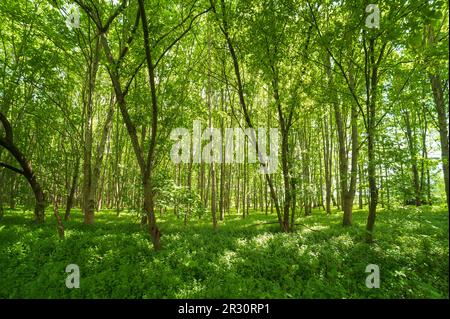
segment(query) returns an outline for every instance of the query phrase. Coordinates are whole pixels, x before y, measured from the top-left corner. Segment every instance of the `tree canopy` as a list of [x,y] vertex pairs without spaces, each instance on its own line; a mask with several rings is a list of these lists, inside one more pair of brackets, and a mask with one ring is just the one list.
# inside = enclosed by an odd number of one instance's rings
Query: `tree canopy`
[[[16,214],[15,209],[32,210],[36,224],[57,224],[59,237],[63,238],[80,209],[83,222],[88,228],[96,225],[96,215],[108,210],[112,220],[122,214],[133,216],[128,223],[141,225],[155,250],[165,249],[165,237],[170,231],[161,230],[159,221],[171,216],[187,227],[208,220],[214,232],[219,233],[224,222],[233,216],[267,215],[269,224],[278,225],[271,231],[291,234],[304,230],[311,216],[336,216],[343,230],[354,226],[354,211],[364,212],[357,220],[365,225],[363,235],[358,240],[369,245],[377,240],[377,213],[406,208],[405,219],[409,210],[440,207],[448,217],[449,195],[448,49],[449,43],[449,10],[447,1],[388,0],[371,4],[366,1],[288,0],[136,0],[74,0],[2,0],[0,9],[0,219]],[[330,222],[324,219],[319,222],[326,227]]]

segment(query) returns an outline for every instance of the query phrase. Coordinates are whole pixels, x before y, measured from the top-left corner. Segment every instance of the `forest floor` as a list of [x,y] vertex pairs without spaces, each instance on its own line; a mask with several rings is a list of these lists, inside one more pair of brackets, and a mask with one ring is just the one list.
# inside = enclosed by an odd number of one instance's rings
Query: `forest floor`
[[[277,216],[251,212],[246,220],[237,215],[227,215],[215,233],[207,214],[201,219],[192,217],[187,226],[171,212],[159,217],[163,247],[159,252],[153,251],[147,234],[141,227],[134,212],[122,212],[119,217],[112,211],[102,211],[96,214],[95,226],[84,226],[80,210],[74,210],[72,220],[65,223],[66,237],[62,242],[58,238],[55,219],[49,210],[43,227],[31,223],[33,217],[30,211],[6,210],[4,218],[0,222],[0,298],[449,298],[449,229],[448,212],[445,208],[408,207],[379,211],[375,228],[375,242],[371,246],[363,242],[367,210],[354,211],[352,227],[342,228],[341,223],[342,213],[335,213],[328,216],[322,211],[314,211],[312,216],[298,218],[299,225],[295,233],[287,234],[279,232],[278,224],[270,224]],[[64,271],[69,263],[80,267],[80,289],[68,289],[64,283],[69,274]],[[368,275],[365,271],[368,264],[377,264],[380,269],[380,288],[368,289],[365,282]]]

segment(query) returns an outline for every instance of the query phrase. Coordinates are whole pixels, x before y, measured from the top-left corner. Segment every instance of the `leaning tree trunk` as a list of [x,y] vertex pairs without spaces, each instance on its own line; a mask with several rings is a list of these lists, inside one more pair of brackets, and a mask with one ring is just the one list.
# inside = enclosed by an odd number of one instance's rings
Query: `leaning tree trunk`
[[[2,190],[3,180],[2,182],[3,176],[1,172],[0,173],[0,221],[3,218],[4,214],[3,205]],[[1,154],[1,149],[0,151],[0,156]]]
[[[7,139],[0,138],[0,145],[7,149],[20,165],[21,169],[16,168],[7,164],[0,163],[0,167],[4,167],[9,169],[24,176],[27,180],[33,191],[36,201],[34,213],[35,217],[35,221],[38,223],[43,223],[44,221],[45,209],[46,205],[44,193],[39,183],[36,178],[35,173],[30,163],[18,148],[13,144],[12,139],[12,133],[10,139],[7,132]],[[3,115],[1,115],[3,124],[5,119]],[[5,125],[9,126],[9,122]]]
[[[337,95],[333,95],[335,101],[333,103],[336,125],[338,134],[339,158],[340,193],[343,212],[343,226],[350,226],[352,223],[352,216],[353,204],[356,188],[357,165],[358,153],[358,125],[357,121],[358,117],[358,112],[357,107],[354,102],[351,107],[351,148],[352,158],[350,172],[349,169],[349,162],[348,157],[346,129],[345,127],[346,119],[344,106],[341,107],[337,101]],[[327,74],[329,78],[330,89],[333,82],[332,72],[329,58],[327,58]],[[352,64],[350,64],[349,85],[353,91],[355,88],[355,82],[352,70]]]
[[147,160],[142,171],[143,175],[144,189],[144,209],[147,216],[149,232],[152,239],[154,249],[158,251],[161,247],[160,242],[161,233],[157,226],[155,213],[154,212],[154,190],[152,186],[152,178],[154,167],[154,162],[158,124],[158,110],[157,93],[155,81],[155,65],[153,62],[149,39],[148,23],[144,4],[144,0],[139,0],[139,10],[142,23],[144,42],[145,55],[146,59],[148,75],[148,82],[150,87],[152,112],[151,132],[150,143],[147,155]]
[[416,206],[421,206],[421,189],[420,185],[418,168],[417,161],[417,153],[415,140],[413,134],[411,125],[409,112],[406,110],[404,115],[406,130],[406,135],[408,143],[408,146],[411,163],[411,168],[413,180],[415,203]]
[[[322,132],[324,140],[324,157],[325,191],[325,209],[328,215],[331,213],[331,192],[332,180],[331,182],[332,176],[331,172],[332,164],[332,148],[329,125],[331,127],[331,117],[329,121],[325,115],[322,127]],[[330,121],[330,124],[327,122]]]
[[[239,103],[243,112],[246,124],[249,128],[253,128],[246,102],[245,103],[245,98],[243,86],[240,72],[240,68],[238,60],[234,46],[231,40],[230,34],[228,32],[228,22],[227,18],[224,13],[221,18],[222,22],[220,28],[225,38],[232,60],[234,71],[236,77],[239,100]],[[284,224],[278,199],[278,196],[275,190],[273,180],[271,174],[265,174],[266,179],[270,190],[271,202],[275,207],[279,224],[284,231],[286,225]],[[263,163],[262,158],[261,152],[260,152],[258,143],[259,142],[255,141],[255,148],[261,163]],[[211,7],[214,14],[217,14],[216,8],[214,2],[215,1],[210,1]],[[225,12],[225,2],[222,0],[221,3],[222,12]]]
[[[211,130],[210,143],[214,143],[213,140],[213,133],[212,128],[213,130],[212,108],[211,95],[212,95],[211,88],[212,84],[211,79],[211,36],[209,31],[208,34],[208,77],[207,81],[208,85],[207,92],[208,116],[209,120],[209,129]],[[211,191],[211,203],[212,225],[214,230],[218,229],[217,228],[216,203],[216,179],[215,162],[213,159],[210,163],[210,169]]]
[[150,180],[146,180],[143,185],[144,189],[144,211],[146,215],[147,219],[147,224],[149,233],[151,237],[154,249],[158,251],[161,247],[160,241],[161,233],[157,226],[156,222],[156,218],[154,210],[154,195],[152,187]]
[[97,75],[99,64],[100,39],[97,37],[95,44],[95,49],[92,51],[88,61],[89,65],[87,71],[86,86],[87,96],[84,102],[85,112],[84,132],[83,165],[83,201],[82,208],[84,216],[84,223],[89,225],[94,223],[94,218],[95,202],[94,198],[95,190],[92,184],[92,180],[95,176],[92,171],[93,143],[93,113],[94,95]]

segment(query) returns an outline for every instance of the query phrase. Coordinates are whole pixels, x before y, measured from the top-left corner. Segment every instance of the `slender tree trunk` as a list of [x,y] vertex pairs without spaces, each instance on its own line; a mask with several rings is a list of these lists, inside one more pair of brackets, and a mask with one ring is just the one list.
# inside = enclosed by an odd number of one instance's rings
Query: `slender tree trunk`
[[147,179],[145,179],[143,184],[144,194],[144,211],[147,218],[148,230],[152,240],[153,246],[155,250],[159,250],[161,247],[160,241],[161,233],[156,224],[156,216],[154,210],[154,195],[152,186],[151,182]]
[[246,216],[246,211],[247,207],[246,203],[247,195],[247,166],[246,159],[247,159],[246,155],[247,151],[246,144],[246,137],[244,137],[244,163],[242,164],[243,166],[243,171],[242,190],[243,188],[242,195],[242,218],[245,218]]
[[64,239],[65,230],[59,213],[58,204],[58,197],[55,196],[54,200],[53,198],[53,209],[54,215],[56,219],[57,223],[57,230],[59,237],[61,240]]
[[202,159],[199,168],[200,171],[199,178],[200,197],[202,205],[205,206],[205,168],[205,164]]
[[[350,173],[349,171],[348,154],[346,145],[347,141],[347,137],[345,133],[345,124],[346,120],[344,116],[341,107],[337,101],[337,96],[336,99],[333,103],[337,130],[338,134],[339,152],[339,165],[340,189],[342,208],[344,212],[343,217],[343,226],[350,226],[352,223],[352,212],[354,196],[356,188],[357,163],[358,153],[358,136],[357,117],[358,113],[356,104],[352,102],[351,113],[351,126],[352,130],[351,134],[352,148],[352,165]],[[330,84],[331,87],[332,80],[331,69],[329,64],[327,70]],[[350,73],[350,84],[354,90],[354,81],[352,73]],[[326,61],[330,61],[329,57]]]
[[[220,147],[222,152],[220,168],[220,189],[219,208],[220,220],[222,221],[224,218],[225,205],[224,204],[225,196],[224,191],[225,193],[225,166],[224,153],[225,149],[223,143]],[[220,97],[221,109],[222,113],[224,110],[224,91],[222,87],[221,89],[221,93]],[[223,138],[224,134],[224,121],[221,117],[220,124],[221,135]]]
[[291,181],[292,199],[292,209],[290,225],[290,229],[293,230],[295,225],[296,211],[296,178],[292,178]]
[[223,160],[222,161],[220,168],[220,194],[219,205],[220,219],[221,221],[224,220],[225,204],[225,164]]
[[29,161],[25,156],[13,142],[13,132],[11,124],[6,117],[0,111],[0,121],[2,124],[5,132],[5,136],[0,138],[0,146],[4,147],[16,160],[20,164],[21,170],[4,163],[0,163],[0,167],[4,167],[22,175],[26,178],[33,191],[36,201],[34,213],[36,223],[43,223],[44,219],[46,203],[44,193],[35,175],[35,173]]
[[[444,180],[447,203],[447,207],[450,208],[449,169],[449,140],[448,117],[447,119],[448,109],[445,105],[444,92],[439,74],[436,72],[430,72],[428,75],[432,89],[435,107],[438,118],[440,140],[442,165]],[[436,42],[434,31],[431,25],[428,25],[425,30],[427,31],[426,37],[429,46],[434,46]]]
[[302,181],[303,189],[303,199],[304,215],[307,216],[311,215],[312,211],[312,199],[311,201],[312,193],[310,187],[311,187],[310,166],[311,166],[310,145],[308,134],[309,128],[309,124],[305,123],[303,127],[302,142],[303,146],[302,167],[303,183]]
[[328,215],[331,213],[331,197],[332,175],[332,153],[330,139],[330,131],[329,127],[331,124],[331,118],[330,121],[330,125],[327,116],[325,116],[323,120],[323,135],[325,143],[324,144],[324,165],[325,173],[324,171],[325,177],[325,209]]
[[154,165],[154,156],[156,144],[158,121],[158,106],[155,79],[155,66],[152,60],[152,53],[150,47],[150,42],[148,28],[148,24],[143,0],[139,0],[139,9],[142,23],[144,42],[149,84],[150,88],[152,107],[152,119],[150,143],[147,157],[147,161],[143,176],[144,188],[144,210],[147,214],[149,232],[152,238],[153,245],[155,250],[160,250],[160,241],[161,233],[156,223],[156,217],[154,211],[154,191],[152,183],[152,176]]
[[408,146],[411,163],[411,169],[413,178],[413,182],[415,201],[416,206],[421,206],[421,193],[420,188],[419,175],[417,161],[417,156],[416,145],[411,126],[410,119],[409,111],[406,110],[404,114],[405,123],[406,129],[406,135],[408,143]]
[[442,85],[439,75],[434,74],[430,74],[429,76],[432,88],[436,111],[438,116],[439,131],[441,148],[441,153],[442,165],[444,180],[447,203],[447,207],[450,207],[449,172],[449,144],[448,125],[447,112],[445,107],[444,96]]
[[361,165],[362,164],[358,165],[359,169],[359,191],[358,196],[359,208],[360,210],[363,209],[363,174],[361,166]]
[[70,216],[71,209],[73,206],[74,199],[76,190],[77,187],[79,174],[80,158],[81,157],[77,156],[72,177],[70,188],[66,203],[66,209],[65,213],[64,218],[66,221],[71,219],[71,214]]

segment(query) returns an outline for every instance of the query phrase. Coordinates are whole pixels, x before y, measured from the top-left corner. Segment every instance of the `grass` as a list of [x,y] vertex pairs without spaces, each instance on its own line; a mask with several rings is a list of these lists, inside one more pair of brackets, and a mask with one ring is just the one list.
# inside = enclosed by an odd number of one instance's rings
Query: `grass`
[[[96,214],[96,224],[90,227],[82,224],[82,216],[79,210],[73,211],[73,220],[65,223],[66,237],[62,242],[58,239],[54,217],[48,211],[46,223],[41,226],[33,225],[31,212],[7,211],[0,225],[0,298],[449,298],[449,235],[447,210],[427,207],[419,209],[410,207],[382,211],[377,215],[375,241],[371,246],[363,242],[367,211],[355,211],[352,227],[342,228],[340,212],[330,215],[315,211],[312,216],[298,218],[302,224],[294,234],[279,233],[278,224],[266,224],[276,219],[274,215],[268,216],[253,212],[246,220],[236,215],[226,215],[225,221],[220,222],[218,231],[214,232],[207,216],[202,219],[194,218],[186,226],[171,213],[159,218],[163,247],[159,252],[153,251],[147,234],[140,226],[134,213],[126,212],[117,217],[113,211],[102,211]],[[73,263],[80,267],[81,277],[79,289],[69,289],[65,287],[66,266]],[[377,264],[380,268],[381,288],[369,289],[365,284],[367,264]]]

